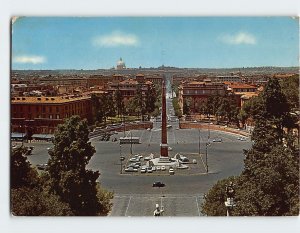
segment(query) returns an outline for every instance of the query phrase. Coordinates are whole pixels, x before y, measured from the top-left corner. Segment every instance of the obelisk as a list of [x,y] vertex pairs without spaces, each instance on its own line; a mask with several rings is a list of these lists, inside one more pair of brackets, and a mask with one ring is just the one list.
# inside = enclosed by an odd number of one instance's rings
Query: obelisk
[[166,106],[166,91],[165,82],[163,79],[162,86],[162,123],[161,146],[160,152],[161,150],[161,157],[168,158],[168,152],[167,135],[167,123]]

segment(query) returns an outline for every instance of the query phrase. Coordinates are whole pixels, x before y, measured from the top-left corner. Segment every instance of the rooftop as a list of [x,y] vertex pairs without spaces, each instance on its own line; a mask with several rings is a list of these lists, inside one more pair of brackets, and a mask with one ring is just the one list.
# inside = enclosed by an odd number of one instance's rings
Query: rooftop
[[76,101],[88,99],[91,97],[87,96],[62,96],[48,97],[43,96],[39,97],[12,97],[11,99],[11,103],[17,103],[21,104],[26,103],[63,103]]

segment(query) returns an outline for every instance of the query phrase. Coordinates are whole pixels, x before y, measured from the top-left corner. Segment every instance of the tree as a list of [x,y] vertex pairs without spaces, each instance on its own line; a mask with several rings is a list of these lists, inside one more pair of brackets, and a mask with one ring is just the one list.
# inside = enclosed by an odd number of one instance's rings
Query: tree
[[189,99],[184,99],[183,102],[183,114],[185,115],[189,115],[190,113],[190,108],[191,100]]
[[226,195],[225,190],[227,185],[231,182],[236,183],[237,178],[235,177],[230,177],[225,179],[224,179],[217,182],[209,191],[204,197],[204,203],[203,201],[201,212],[206,215],[211,216],[226,216],[226,208],[224,203],[226,199]]
[[70,208],[67,203],[61,202],[58,196],[48,193],[37,187],[33,188],[25,187],[21,187],[23,188],[12,189],[11,194],[11,211],[13,215],[18,216],[72,216],[73,214]]
[[31,187],[35,185],[38,181],[38,175],[36,171],[37,170],[32,169],[28,160],[26,156],[25,155],[26,151],[26,147],[19,147],[15,149],[12,149],[11,158],[11,170],[10,168],[11,176],[11,187],[12,189],[26,186],[27,187]]
[[122,113],[123,114],[124,109],[124,105],[123,98],[122,94],[119,88],[119,85],[117,89],[115,92],[114,97],[114,101],[116,105],[117,113],[117,114],[119,117]]
[[299,109],[299,73],[288,78],[284,78],[280,80],[280,84],[283,92],[287,99],[291,108],[294,109]]
[[152,113],[155,109],[155,103],[157,100],[156,92],[154,87],[149,85],[148,84],[147,89],[145,100],[145,108],[147,109],[145,109],[148,114]]
[[88,138],[89,131],[86,120],[81,121],[79,116],[74,116],[66,120],[64,124],[58,126],[58,129],[55,134],[54,144],[54,148],[49,151],[50,158],[48,164],[49,180],[50,192],[58,195],[61,199],[61,200],[69,205],[75,216],[86,216],[101,215],[108,212],[107,208],[98,197],[100,190],[96,180],[99,178],[99,172],[86,169],[88,163],[94,154],[95,150]]
[[[299,215],[299,149],[294,146],[294,139],[289,130],[284,130],[293,125],[294,120],[289,113],[289,105],[279,86],[278,80],[274,79],[270,79],[265,87],[264,92],[250,102],[244,108],[246,114],[250,114],[255,122],[255,127],[251,137],[254,142],[250,150],[245,151],[245,166],[241,175],[236,178],[236,206],[232,213],[233,215],[262,216],[266,216]],[[216,210],[215,206],[209,204],[209,200],[216,200],[220,194],[214,191],[219,188],[215,184],[209,193],[213,196],[204,203],[205,207],[203,211],[208,215],[216,213],[221,215],[220,211]]]
[[67,203],[63,203],[58,196],[49,194],[45,190],[43,179],[41,179],[36,170],[32,168],[26,157],[24,155],[26,151],[25,147],[21,147],[12,150],[11,161],[11,211],[13,215],[22,216],[58,216],[73,215]]

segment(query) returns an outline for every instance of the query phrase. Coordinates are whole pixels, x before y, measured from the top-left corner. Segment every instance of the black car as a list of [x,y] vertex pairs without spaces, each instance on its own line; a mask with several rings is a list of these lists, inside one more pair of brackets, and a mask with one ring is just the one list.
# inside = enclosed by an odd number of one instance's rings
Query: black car
[[165,185],[165,184],[159,181],[153,183],[152,187],[164,187]]

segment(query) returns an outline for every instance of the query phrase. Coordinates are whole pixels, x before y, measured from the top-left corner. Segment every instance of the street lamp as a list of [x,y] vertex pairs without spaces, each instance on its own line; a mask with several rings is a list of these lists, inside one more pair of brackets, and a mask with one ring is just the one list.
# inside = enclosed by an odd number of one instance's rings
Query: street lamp
[[132,149],[132,131],[130,131],[131,138],[130,143],[131,143],[130,150],[131,156],[133,154]]
[[231,181],[227,187],[227,184],[225,190],[226,194],[226,198],[227,196],[225,203],[224,201],[227,211],[227,217],[230,216],[230,212],[232,211],[233,207],[237,206],[236,205],[234,202],[234,197],[235,193],[233,181],[232,183]]
[[121,150],[122,147],[120,143],[119,147],[120,157],[120,174],[122,174],[122,162],[123,160]]
[[206,169],[206,173],[208,173],[208,147],[210,144],[208,141],[206,144],[205,159]]
[[199,136],[199,140],[198,151],[200,157],[200,145],[201,139],[200,132],[200,128],[198,130]]
[[22,128],[22,125],[19,126],[22,134],[22,148],[24,145],[24,141],[23,140],[24,136]]

